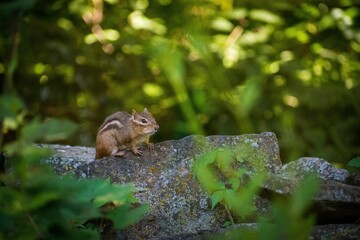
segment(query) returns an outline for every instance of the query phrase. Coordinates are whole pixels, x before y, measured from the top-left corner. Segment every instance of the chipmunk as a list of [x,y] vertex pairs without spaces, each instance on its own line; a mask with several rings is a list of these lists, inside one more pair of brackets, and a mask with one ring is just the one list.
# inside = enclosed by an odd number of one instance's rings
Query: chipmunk
[[144,143],[151,148],[151,143],[149,143],[149,139],[159,128],[159,126],[150,112],[145,108],[143,112],[137,113],[134,109],[131,115],[126,112],[117,112],[107,117],[98,130],[96,140],[96,155],[95,159],[99,159],[108,156],[123,156],[126,150],[131,150],[136,155],[142,155],[137,146],[142,143]]

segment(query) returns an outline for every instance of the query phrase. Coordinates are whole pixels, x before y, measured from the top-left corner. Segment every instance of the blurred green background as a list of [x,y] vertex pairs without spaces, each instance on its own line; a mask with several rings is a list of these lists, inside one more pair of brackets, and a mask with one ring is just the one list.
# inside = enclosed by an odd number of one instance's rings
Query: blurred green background
[[153,138],[154,142],[180,138],[192,134],[207,134],[234,135],[267,131],[275,132],[279,140],[282,161],[287,162],[303,156],[322,157],[334,163],[345,164],[353,157],[360,155],[360,2],[355,0],[329,0],[317,1],[279,0],[275,1],[265,0],[106,0],[10,0],[0,2],[0,71],[2,78],[1,90],[3,94],[16,92],[26,102],[29,117],[40,116],[44,119],[52,117],[68,118],[79,124],[78,134],[62,143],[77,145],[94,146],[97,128],[108,115],[119,110],[130,112],[133,108],[139,111],[146,107],[154,114],[160,126],[160,130]]

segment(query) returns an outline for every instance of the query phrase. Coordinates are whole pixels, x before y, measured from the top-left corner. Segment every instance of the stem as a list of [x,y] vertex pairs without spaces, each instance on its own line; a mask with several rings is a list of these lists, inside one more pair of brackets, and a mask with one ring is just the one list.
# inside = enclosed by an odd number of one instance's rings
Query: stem
[[233,226],[235,224],[232,216],[226,204],[224,204],[226,210],[230,220]]
[[27,215],[28,218],[31,224],[41,239],[44,239],[44,236],[40,231],[34,221],[32,217],[30,216],[32,215]]
[[3,93],[8,93],[15,92],[15,90],[13,82],[13,76],[16,69],[18,65],[18,48],[20,41],[20,33],[21,25],[22,21],[23,11],[19,11],[12,23],[12,28],[9,45],[8,50],[9,48],[7,63],[6,61],[5,78],[3,89]]

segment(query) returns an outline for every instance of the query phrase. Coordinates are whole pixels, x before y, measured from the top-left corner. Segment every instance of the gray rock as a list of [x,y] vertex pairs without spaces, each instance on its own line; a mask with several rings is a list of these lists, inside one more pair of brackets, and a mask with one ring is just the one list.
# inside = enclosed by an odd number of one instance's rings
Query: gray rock
[[358,240],[360,235],[360,227],[359,225],[351,224],[327,224],[329,225],[316,226],[313,231],[309,239],[310,240],[325,240],[332,239],[351,240]]
[[286,177],[291,178],[295,178],[299,180],[303,178],[304,174],[313,173],[317,174],[322,180],[328,180],[332,181],[345,182],[349,175],[348,171],[344,169],[339,169],[335,167],[325,160],[320,158],[310,157],[305,157],[289,163],[282,166],[282,174],[286,179]]
[[350,176],[348,177],[346,183],[352,185],[360,186],[360,171],[356,172],[354,172],[348,175]]
[[[237,156],[241,156],[245,167],[250,171],[256,171],[256,167],[263,166],[273,172],[279,171],[281,166],[278,148],[275,135],[269,132],[257,135],[227,136],[211,136],[207,137],[197,136],[190,136],[178,141],[169,141],[155,145],[155,151],[151,152],[145,151],[143,156],[136,156],[128,151],[123,158],[109,158],[90,162],[86,165],[78,167],[75,171],[76,175],[90,177],[95,176],[105,178],[110,177],[112,181],[118,183],[132,182],[141,190],[136,196],[141,202],[150,204],[150,214],[136,226],[126,230],[126,235],[133,239],[141,239],[163,237],[175,234],[192,233],[207,231],[221,227],[224,222],[228,220],[228,216],[224,208],[220,207],[211,210],[209,195],[202,191],[197,181],[192,174],[192,166],[194,159],[213,149],[229,149]],[[259,209],[267,211],[266,207],[258,201]]]
[[95,149],[93,148],[78,146],[75,147],[67,145],[49,144],[38,144],[35,146],[52,150],[52,155],[49,159],[44,159],[43,162],[50,164],[55,172],[61,174],[72,172],[77,168],[82,165],[86,165],[92,161],[94,161]]
[[[345,212],[342,217],[348,219],[355,216],[360,216],[359,210],[353,209],[360,209],[360,192],[359,187],[344,184],[349,175],[346,170],[338,169],[322,159],[316,158],[303,158],[283,166],[280,159],[278,143],[274,133],[265,132],[260,134],[252,134],[236,136],[190,136],[180,140],[163,142],[155,145],[155,150],[150,152],[145,149],[143,156],[136,156],[128,150],[122,158],[111,157],[100,160],[94,160],[95,152],[93,148],[63,146],[57,145],[44,145],[38,146],[54,149],[53,157],[44,161],[53,165],[56,172],[63,174],[70,172],[81,178],[95,177],[108,178],[115,183],[125,183],[132,182],[139,190],[136,196],[142,203],[148,203],[150,207],[150,213],[137,224],[125,230],[117,239],[139,239],[164,238],[175,236],[191,237],[204,232],[212,232],[216,229],[220,229],[224,222],[229,220],[228,214],[221,205],[212,210],[209,195],[202,190],[192,173],[194,161],[213,150],[230,151],[234,163],[231,167],[246,169],[246,174],[250,179],[254,173],[262,172],[268,177],[262,187],[265,191],[286,196],[291,194],[300,179],[309,172],[315,172],[323,181],[320,192],[314,200],[315,205],[320,215],[331,215],[334,219],[340,212]],[[267,214],[269,201],[266,196],[254,198],[258,213]]]
[[[360,226],[352,224],[329,224],[327,225],[315,226],[310,236],[309,235],[309,240],[326,240],[330,239],[353,240],[358,240],[360,235]],[[206,232],[198,234],[183,234],[170,236],[154,239],[152,240],[202,240],[221,239],[225,232],[226,231],[220,230],[215,238],[213,233],[206,233]],[[248,223],[244,224],[237,224],[234,228],[241,230],[253,230],[259,228],[259,224],[255,223]],[[225,239],[235,239],[229,237]]]

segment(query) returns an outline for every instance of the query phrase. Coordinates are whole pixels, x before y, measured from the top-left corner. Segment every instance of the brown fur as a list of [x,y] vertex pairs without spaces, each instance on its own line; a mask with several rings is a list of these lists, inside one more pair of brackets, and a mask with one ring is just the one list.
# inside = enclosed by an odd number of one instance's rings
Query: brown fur
[[140,113],[133,111],[132,115],[125,112],[117,112],[107,117],[98,130],[96,141],[96,154],[95,159],[99,159],[108,156],[122,156],[126,150],[131,150],[134,154],[139,155],[143,154],[138,149],[138,145],[142,143],[149,144],[149,137],[158,130],[159,126],[151,113],[144,109],[144,111]]

